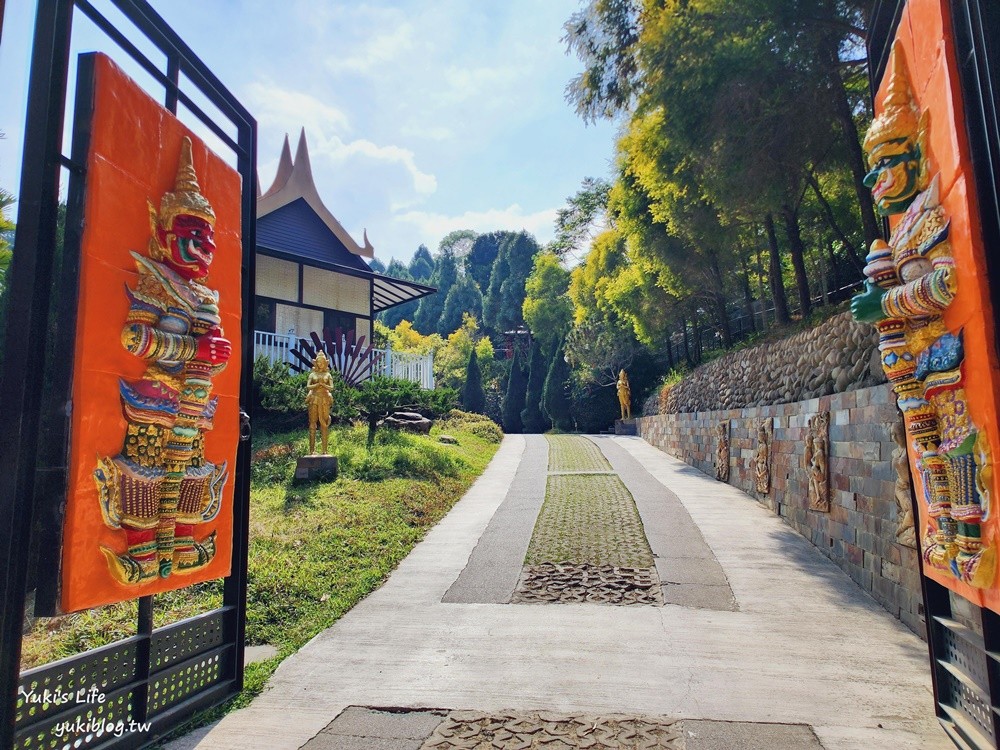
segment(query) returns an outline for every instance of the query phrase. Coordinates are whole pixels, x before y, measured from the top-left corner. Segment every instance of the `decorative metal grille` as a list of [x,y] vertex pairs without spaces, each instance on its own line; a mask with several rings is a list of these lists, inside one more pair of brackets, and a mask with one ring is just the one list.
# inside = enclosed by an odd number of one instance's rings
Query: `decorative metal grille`
[[[49,319],[72,320],[73,310],[60,302],[77,298],[73,272],[82,222],[81,200],[89,122],[88,97],[77,95],[70,156],[61,152],[73,24],[88,21],[159,86],[165,108],[176,114],[180,104],[230,150],[242,180],[243,308],[241,404],[249,411],[252,364],[251,308],[254,287],[256,122],[145,0],[46,0],[37,4],[17,233],[18,250],[11,272],[12,307],[5,334],[6,361],[0,376],[0,400],[16,407],[0,427],[0,467],[17,481],[0,484],[0,565],[6,570],[0,581],[0,746],[17,750],[129,750],[150,744],[198,711],[219,703],[242,689],[249,498],[249,442],[240,443],[235,474],[232,574],[223,581],[223,608],[153,631],[153,597],[139,598],[136,636],[21,673],[19,659],[27,590],[32,588],[36,615],[51,615],[57,601],[56,576],[62,524],[61,505],[68,479],[63,454],[67,439],[65,409],[72,373],[64,363],[48,361],[42,352],[71,349],[64,339],[72,324],[51,329]],[[60,181],[70,174],[62,258],[57,260],[55,231]],[[139,48],[162,52],[162,62],[154,64]],[[43,381],[46,402],[58,405],[52,415],[42,408]],[[208,102],[215,115],[209,116],[197,102]],[[37,368],[45,361],[46,377],[38,377]],[[241,424],[248,425],[249,417],[241,413]]]

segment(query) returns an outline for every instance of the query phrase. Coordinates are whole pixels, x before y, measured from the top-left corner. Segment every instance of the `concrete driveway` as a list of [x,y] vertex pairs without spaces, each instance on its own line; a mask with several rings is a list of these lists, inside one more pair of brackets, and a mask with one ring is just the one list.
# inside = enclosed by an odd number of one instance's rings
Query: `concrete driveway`
[[[635,500],[665,593],[662,606],[610,606],[595,604],[510,604],[546,489],[548,443],[543,436],[508,436],[483,476],[401,564],[384,585],[279,667],[264,693],[248,707],[169,746],[174,750],[193,748],[386,748],[463,746],[422,744],[449,712],[545,712],[586,717],[629,716],[679,720],[680,744],[647,746],[702,748],[756,747],[855,750],[952,747],[934,717],[926,646],[808,543],[751,498],[632,437],[592,438]],[[398,730],[397,742],[373,724],[412,714],[411,725]],[[351,707],[392,708],[379,713]]]

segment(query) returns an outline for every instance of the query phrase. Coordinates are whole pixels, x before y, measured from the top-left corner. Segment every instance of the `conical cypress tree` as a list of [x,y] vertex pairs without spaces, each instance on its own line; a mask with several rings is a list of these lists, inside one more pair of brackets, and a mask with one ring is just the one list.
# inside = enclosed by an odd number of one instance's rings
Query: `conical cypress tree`
[[463,407],[467,412],[484,413],[486,404],[486,395],[483,387],[481,371],[478,362],[478,357],[475,348],[473,348],[467,367],[465,382],[462,389],[461,396]]
[[549,428],[550,424],[543,411],[541,406],[543,391],[548,366],[538,340],[532,343],[529,364],[529,372],[524,407],[521,413],[521,422],[525,433],[543,433]]
[[519,349],[515,346],[507,387],[502,404],[502,419],[504,431],[508,433],[522,433],[522,420],[521,416],[525,401],[525,392],[527,379],[521,361],[521,355]]
[[542,404],[544,410],[556,429],[567,431],[572,430],[574,425],[571,413],[571,402],[568,391],[570,372],[569,366],[565,359],[563,343],[561,343],[556,352],[549,367],[544,386]]

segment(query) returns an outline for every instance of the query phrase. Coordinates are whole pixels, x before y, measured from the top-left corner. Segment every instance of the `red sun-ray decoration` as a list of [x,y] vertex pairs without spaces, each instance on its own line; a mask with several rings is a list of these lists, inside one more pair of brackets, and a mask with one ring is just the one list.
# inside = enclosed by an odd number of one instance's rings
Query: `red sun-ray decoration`
[[324,327],[322,337],[316,332],[311,332],[308,338],[300,338],[296,347],[291,353],[295,359],[290,363],[291,369],[297,372],[304,372],[312,368],[313,361],[319,351],[324,351],[330,362],[331,369],[340,373],[343,379],[348,385],[355,386],[372,375],[376,367],[385,356],[383,352],[374,349],[371,343],[365,346],[366,337],[362,336],[355,340],[355,331],[349,330],[345,335],[339,326],[332,332]]

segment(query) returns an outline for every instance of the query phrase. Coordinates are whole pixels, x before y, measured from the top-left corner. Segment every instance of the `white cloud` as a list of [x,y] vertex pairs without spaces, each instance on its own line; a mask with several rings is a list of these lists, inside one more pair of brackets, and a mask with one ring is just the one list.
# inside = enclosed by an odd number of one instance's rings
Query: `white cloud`
[[446,214],[420,211],[409,211],[394,217],[397,222],[410,224],[417,229],[417,236],[441,238],[449,232],[459,229],[472,229],[478,232],[502,230],[519,231],[523,229],[534,235],[541,242],[546,242],[552,238],[557,208],[544,209],[531,213],[526,213],[519,204],[512,204],[506,208],[490,209],[483,211],[467,211],[459,215],[450,216]]
[[361,45],[352,53],[345,56],[339,53],[326,59],[325,63],[328,70],[336,74],[343,73],[369,75],[377,72],[389,63],[397,60],[414,47],[414,30],[411,24],[404,21],[393,28],[376,34]]
[[400,134],[404,136],[422,139],[429,141],[441,142],[449,140],[456,137],[455,131],[451,128],[443,125],[402,125],[399,130]]
[[337,143],[338,139],[333,139],[327,146],[326,150],[333,159],[345,159],[357,154],[375,160],[402,165],[409,174],[412,180],[414,188],[418,194],[427,196],[435,192],[437,188],[437,180],[433,174],[422,172],[416,165],[413,151],[396,145],[380,146],[366,139],[355,140],[347,143],[341,142]]
[[[296,134],[300,127],[305,128],[311,158],[315,167],[317,159],[326,157],[335,162],[342,163],[356,157],[398,165],[409,175],[413,189],[420,197],[432,194],[437,190],[437,180],[433,174],[422,171],[417,165],[413,151],[397,145],[379,145],[368,139],[345,140],[342,136],[349,129],[348,118],[338,109],[305,92],[285,90],[271,84],[255,82],[248,89],[259,122],[266,128],[291,134],[293,152],[296,145]],[[265,143],[264,154],[270,148]],[[264,163],[270,165],[275,162],[268,160]]]
[[307,93],[288,89],[280,85],[268,82],[256,81],[247,86],[247,100],[260,125],[296,134],[301,127],[305,127],[307,132],[327,132],[346,133],[350,132],[349,118],[343,111]]

